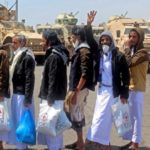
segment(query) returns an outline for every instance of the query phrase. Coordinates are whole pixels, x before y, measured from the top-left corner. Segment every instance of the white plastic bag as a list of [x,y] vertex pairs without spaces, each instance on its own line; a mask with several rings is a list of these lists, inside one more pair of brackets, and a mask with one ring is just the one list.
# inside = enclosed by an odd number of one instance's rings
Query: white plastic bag
[[62,110],[63,111],[60,111],[57,121],[56,126],[56,135],[63,133],[66,129],[70,128],[72,125],[67,116],[66,117],[66,113]]
[[112,110],[113,120],[119,136],[122,136],[127,132],[132,129],[130,114],[129,109],[129,105],[127,104],[122,104],[120,100],[113,105],[112,106]]
[[42,103],[44,104],[40,104],[40,109],[38,121],[37,126],[37,131],[44,134],[52,136],[56,136],[56,124],[60,110],[55,108],[52,105],[51,107],[47,105],[49,104],[45,103]]
[[0,104],[0,132],[7,132],[11,129],[11,125],[10,116],[8,102],[9,99],[5,98],[4,97],[4,101],[1,101]]

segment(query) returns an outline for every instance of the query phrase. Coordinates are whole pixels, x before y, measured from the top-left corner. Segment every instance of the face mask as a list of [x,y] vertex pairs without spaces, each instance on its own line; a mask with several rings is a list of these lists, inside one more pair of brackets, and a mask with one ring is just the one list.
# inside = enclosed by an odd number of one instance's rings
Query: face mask
[[102,48],[104,53],[108,53],[109,49],[109,46],[107,45],[102,45]]
[[77,39],[74,44],[73,42],[73,47],[75,48],[79,45],[79,41]]

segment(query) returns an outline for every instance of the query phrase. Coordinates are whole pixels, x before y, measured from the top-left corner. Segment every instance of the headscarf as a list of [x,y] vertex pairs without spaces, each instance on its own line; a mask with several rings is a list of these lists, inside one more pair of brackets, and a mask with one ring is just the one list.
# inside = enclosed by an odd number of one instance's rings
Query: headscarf
[[[101,41],[101,38],[104,36],[108,36],[111,40],[110,50],[116,49],[115,48],[115,46],[113,37],[110,31],[105,31],[103,32],[102,32],[100,36],[99,41]],[[100,50],[102,46],[99,42],[99,44]]]
[[132,31],[133,33],[133,31],[137,33],[139,37],[139,40],[137,44],[136,49],[137,50],[144,48],[144,47],[143,43],[145,34],[144,33],[143,29],[142,29],[138,27],[136,28],[131,29],[131,30],[129,34],[129,36]]

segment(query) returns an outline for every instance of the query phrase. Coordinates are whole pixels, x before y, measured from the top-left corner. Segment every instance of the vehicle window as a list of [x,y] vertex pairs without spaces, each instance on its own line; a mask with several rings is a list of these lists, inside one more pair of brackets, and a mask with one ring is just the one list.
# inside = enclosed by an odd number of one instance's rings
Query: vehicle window
[[150,34],[150,32],[148,28],[143,28],[145,34]]
[[[148,28],[141,28],[143,29],[145,34],[150,34],[150,32]],[[130,30],[134,28],[126,28],[124,34],[129,34]]]
[[117,30],[116,33],[116,35],[119,39],[120,35],[120,30]]
[[124,34],[127,34],[128,35],[131,29],[134,29],[132,28],[126,28],[124,32]]

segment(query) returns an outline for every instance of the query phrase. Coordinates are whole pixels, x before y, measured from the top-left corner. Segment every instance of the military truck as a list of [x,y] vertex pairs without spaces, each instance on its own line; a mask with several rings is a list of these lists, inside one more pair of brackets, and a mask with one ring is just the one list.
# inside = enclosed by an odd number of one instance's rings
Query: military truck
[[[24,35],[27,39],[27,47],[31,48],[32,49],[35,56],[38,61],[38,59],[41,60],[41,56],[42,56],[46,53],[43,50],[42,46],[40,45],[42,37],[41,36],[41,35],[35,32],[34,33],[33,27],[27,26],[25,26],[24,22],[19,22],[15,20],[15,10],[10,10],[6,8],[6,7],[1,4],[0,5],[0,43],[1,45],[5,45],[7,43],[11,43],[12,41],[12,37],[17,34],[19,34]],[[6,48],[9,49],[9,47]],[[40,56],[40,59],[39,58]]]
[[61,41],[62,42],[64,42],[68,40],[67,38],[70,33],[69,32],[69,26],[59,25],[61,24],[56,24],[50,25],[52,24],[47,24],[45,25],[37,25],[36,27],[37,33],[42,34],[43,31],[49,31],[47,30],[52,31],[53,31],[57,33],[59,38]]
[[77,24],[78,20],[75,16],[79,13],[78,12],[74,14],[72,13],[62,13],[57,16],[54,24],[48,24],[48,23],[44,25],[38,24],[36,27],[36,31],[41,34],[42,32],[46,30],[55,31],[58,35],[61,42],[65,44],[65,45],[68,49],[71,57],[72,55],[73,48],[70,40],[71,35],[72,27]]

